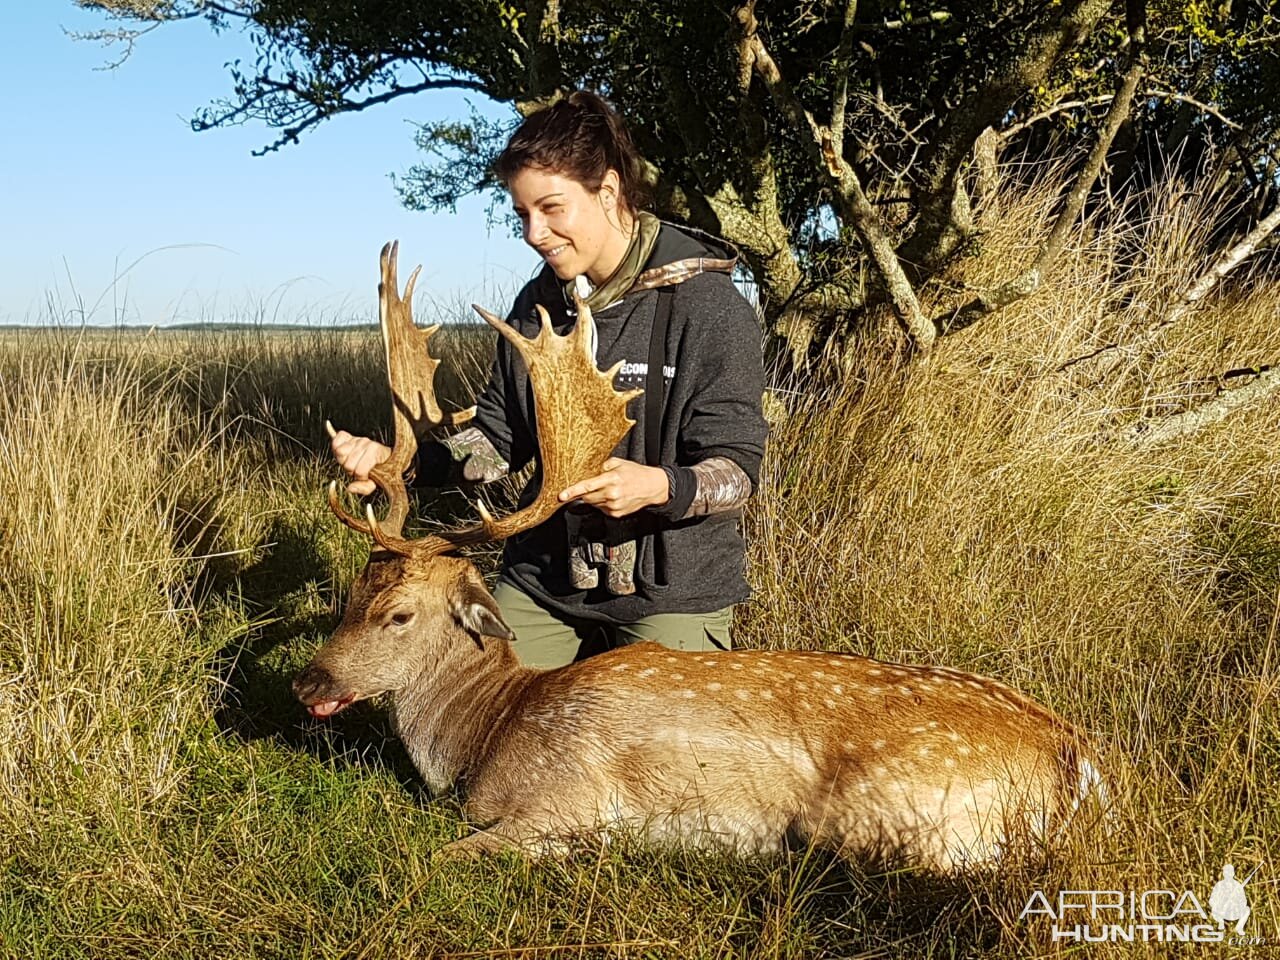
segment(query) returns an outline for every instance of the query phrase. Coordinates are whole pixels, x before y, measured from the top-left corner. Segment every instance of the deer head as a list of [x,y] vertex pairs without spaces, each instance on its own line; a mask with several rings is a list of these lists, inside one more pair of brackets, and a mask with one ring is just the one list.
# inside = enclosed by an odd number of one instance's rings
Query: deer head
[[502,539],[542,523],[561,507],[557,492],[597,473],[634,422],[625,415],[626,404],[643,391],[618,392],[611,386],[619,365],[601,372],[594,363],[595,323],[587,306],[577,299],[578,322],[564,337],[555,333],[545,308],[537,307],[543,324],[536,338],[527,338],[499,318],[475,305],[475,310],[511,344],[527,366],[534,397],[542,485],[534,502],[510,516],[495,518],[479,503],[481,522],[413,540],[402,536],[409,505],[405,477],[422,439],[470,420],[474,409],[444,414],[435,396],[434,375],[440,361],[429,356],[429,339],[440,327],[417,328],[412,319],[411,297],[419,269],[415,269],[401,297],[397,279],[398,244],[390,243],[381,252],[380,315],[391,394],[395,436],[391,456],[369,474],[390,504],[382,521],[368,503],[361,519],[343,507],[336,480],[328,488],[329,507],[344,524],[371,537],[377,546],[355,583],[341,626],[294,682],[295,695],[317,716],[330,716],[356,700],[401,689],[413,678],[454,653],[463,636],[483,650],[483,637],[512,638],[476,567],[451,553],[463,546]]

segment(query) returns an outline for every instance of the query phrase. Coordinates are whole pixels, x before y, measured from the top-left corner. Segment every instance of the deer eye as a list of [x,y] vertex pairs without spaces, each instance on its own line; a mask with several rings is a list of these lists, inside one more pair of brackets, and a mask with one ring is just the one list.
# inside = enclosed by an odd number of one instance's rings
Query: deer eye
[[394,613],[389,619],[391,624],[397,626],[404,626],[411,622],[414,616],[413,612],[402,612]]

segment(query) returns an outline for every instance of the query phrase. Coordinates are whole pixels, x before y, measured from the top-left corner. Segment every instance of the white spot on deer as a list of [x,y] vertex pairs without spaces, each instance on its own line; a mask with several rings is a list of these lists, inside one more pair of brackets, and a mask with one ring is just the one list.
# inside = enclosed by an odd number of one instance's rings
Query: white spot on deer
[[684,674],[674,674],[671,679],[674,681],[679,682],[684,680]]
[[769,700],[773,700],[773,691],[769,689],[764,689],[759,692],[760,699]]
[[876,668],[872,668],[867,671],[868,676],[877,677],[882,676],[883,672],[882,670]]
[[883,739],[878,739],[872,742],[872,748],[877,751],[883,751],[887,745]]
[[751,697],[751,692],[746,689],[737,689],[735,693],[736,697],[741,700],[749,700]]
[[812,710],[812,704],[807,700],[801,700],[800,703],[801,708],[805,710]]
[[827,709],[831,710],[835,709],[837,705],[836,702],[830,699],[824,699],[823,701],[824,705]]
[[931,754],[931,748],[927,747],[921,747],[918,751],[918,756],[922,758],[928,758]]
[[808,690],[807,684],[802,681],[797,681],[795,685],[797,690],[804,691]]
[[646,678],[650,676],[654,675],[658,672],[657,668],[650,667],[643,670],[639,672],[638,676],[642,678]]
[[956,766],[956,762],[954,758],[948,757],[944,759],[944,766],[947,768],[953,768]]
[[686,689],[682,691],[681,696],[686,699],[693,699],[696,695],[695,691],[691,689]]
[[947,735],[949,740],[952,742],[958,742],[960,738],[959,734],[954,731],[949,731]]
[[864,781],[859,784],[858,791],[860,794],[865,795],[870,792],[870,785]]
[[668,656],[664,658],[666,663],[677,663],[678,659],[673,656]]
[[623,663],[615,666],[611,668],[613,672],[620,672],[625,671],[629,669],[629,664]]
[[925,732],[927,728],[922,725],[911,727],[910,733],[915,734],[921,734]]
[[707,684],[706,689],[711,692],[717,692],[722,689],[722,685],[717,682],[714,682]]
[[905,696],[913,696],[913,689],[907,686],[898,686],[898,691]]
[[743,664],[735,662],[730,664],[731,669],[739,671],[743,669]]
[[832,692],[840,696],[844,692],[842,684],[835,684],[832,688]]
[[931,721],[927,723],[928,730],[934,730],[938,729],[939,725],[937,721]]
[[969,756],[972,752],[968,746],[963,746],[963,745],[958,748],[958,754],[961,756]]

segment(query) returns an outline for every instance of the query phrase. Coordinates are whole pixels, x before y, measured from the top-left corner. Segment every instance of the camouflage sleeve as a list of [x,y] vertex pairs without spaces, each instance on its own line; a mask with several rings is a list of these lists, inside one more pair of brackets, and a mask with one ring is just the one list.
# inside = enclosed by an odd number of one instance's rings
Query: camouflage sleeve
[[746,503],[752,491],[751,481],[739,465],[727,457],[713,457],[695,464],[690,468],[696,480],[696,486],[692,501],[681,519],[699,516],[721,513],[740,508]]
[[448,449],[454,461],[462,464],[462,475],[465,480],[471,482],[490,483],[508,474],[509,466],[485,434],[475,427],[470,427],[439,442]]

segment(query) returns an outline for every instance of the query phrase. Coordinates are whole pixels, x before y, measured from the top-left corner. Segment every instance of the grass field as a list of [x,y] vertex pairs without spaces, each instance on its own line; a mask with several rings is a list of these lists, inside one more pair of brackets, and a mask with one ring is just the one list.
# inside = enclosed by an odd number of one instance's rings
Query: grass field
[[[0,344],[0,837],[0,949],[5,957],[904,957],[1164,955],[1168,945],[1081,946],[1051,939],[1046,917],[1019,918],[1032,891],[1190,889],[1204,903],[1224,861],[1251,873],[1249,933],[1280,945],[1280,727],[1277,623],[1280,595],[1280,399],[1265,399],[1177,441],[1152,447],[1124,439],[1130,424],[1172,416],[1214,394],[1219,373],[1280,358],[1280,286],[1240,281],[1142,351],[1113,350],[1060,370],[1066,361],[1150,330],[1199,270],[1208,212],[1186,197],[1157,203],[1140,227],[1089,229],[1041,294],[942,342],[930,363],[906,373],[870,345],[852,359],[847,379],[801,393],[779,389],[764,481],[747,519],[754,598],[737,618],[739,645],[839,650],[966,668],[996,676],[1035,695],[1097,738],[1116,798],[1110,830],[1084,824],[1046,863],[951,879],[844,864],[817,850],[751,862],[617,844],[560,860],[440,864],[431,852],[465,833],[457,797],[428,797],[376,703],[359,705],[328,725],[308,720],[287,685],[333,626],[368,546],[330,517],[320,490],[336,472],[327,458],[323,419],[357,431],[383,431],[388,416],[379,345],[372,332],[6,332]],[[995,198],[970,283],[1006,277],[1035,251],[1035,223],[1052,202],[1048,187]],[[464,330],[448,350],[473,385],[484,372],[483,342]],[[1266,948],[1195,947],[1205,954],[1272,955]],[[456,496],[435,508],[443,516],[469,509]]]

